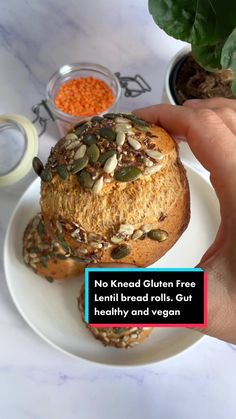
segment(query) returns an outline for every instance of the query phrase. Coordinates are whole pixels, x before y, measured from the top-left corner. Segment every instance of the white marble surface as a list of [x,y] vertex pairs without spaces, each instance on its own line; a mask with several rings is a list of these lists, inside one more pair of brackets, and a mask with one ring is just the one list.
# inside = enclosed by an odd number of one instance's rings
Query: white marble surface
[[[206,337],[199,345],[178,357],[151,367],[134,369],[108,369],[72,359],[50,347],[31,331],[17,312],[11,300],[5,283],[1,251],[0,282],[1,286],[0,299],[0,419],[75,419],[138,418],[213,419],[235,419],[236,361],[236,348],[232,345]],[[125,75],[141,73],[152,86],[152,92],[135,99],[122,99],[122,109],[127,110],[160,102],[165,70],[169,60],[183,44],[168,37],[155,26],[147,10],[147,1],[127,0],[114,1],[102,0],[31,0],[0,0],[0,93],[0,113],[13,112],[22,114],[31,118],[31,106],[43,97],[46,83],[51,73],[64,63],[87,60],[100,63]],[[0,244],[2,249],[7,224],[12,211],[22,193],[34,178],[32,171],[25,179],[14,186],[0,190]],[[45,160],[50,148],[54,143],[55,129],[51,123],[48,134],[40,140],[40,157]]]

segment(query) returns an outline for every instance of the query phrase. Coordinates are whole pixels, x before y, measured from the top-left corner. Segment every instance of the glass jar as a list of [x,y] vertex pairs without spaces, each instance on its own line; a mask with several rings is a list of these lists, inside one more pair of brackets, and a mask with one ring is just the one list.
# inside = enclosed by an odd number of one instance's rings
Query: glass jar
[[79,116],[75,116],[62,112],[55,104],[55,99],[60,88],[65,83],[72,79],[77,79],[81,77],[93,77],[103,81],[112,89],[115,99],[111,107],[107,109],[101,114],[109,112],[118,112],[121,93],[121,86],[115,74],[105,67],[98,64],[90,63],[75,63],[73,64],[65,65],[52,75],[46,87],[46,94],[47,104],[55,119],[60,135],[64,136],[74,125],[82,120],[90,120],[94,115],[90,115],[89,117]]

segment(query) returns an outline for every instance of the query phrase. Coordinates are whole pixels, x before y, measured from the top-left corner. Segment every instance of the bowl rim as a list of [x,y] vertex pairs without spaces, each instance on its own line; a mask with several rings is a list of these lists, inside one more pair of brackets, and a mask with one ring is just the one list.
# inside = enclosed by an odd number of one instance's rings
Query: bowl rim
[[65,113],[58,108],[55,104],[51,94],[51,85],[53,85],[59,76],[64,76],[68,74],[72,71],[81,70],[92,70],[96,71],[96,70],[100,73],[104,73],[113,80],[115,81],[117,88],[117,93],[114,101],[110,107],[105,110],[102,114],[107,113],[115,106],[116,106],[120,99],[121,95],[121,86],[119,81],[116,75],[111,70],[104,66],[96,63],[90,62],[74,62],[76,63],[65,64],[53,73],[49,79],[46,88],[46,99],[49,106],[53,113],[57,118],[66,122],[73,123],[78,122],[78,119],[83,119],[87,120],[91,118],[96,115],[85,116],[81,115],[75,116]]

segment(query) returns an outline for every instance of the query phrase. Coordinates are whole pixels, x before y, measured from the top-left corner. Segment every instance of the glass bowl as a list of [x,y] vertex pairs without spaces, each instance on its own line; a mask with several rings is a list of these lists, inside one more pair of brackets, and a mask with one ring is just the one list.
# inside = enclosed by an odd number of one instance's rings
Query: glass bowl
[[77,79],[81,77],[93,77],[103,81],[112,89],[115,99],[111,107],[103,111],[101,115],[108,112],[118,112],[121,93],[121,86],[115,74],[105,67],[94,63],[74,63],[72,64],[62,66],[58,71],[53,74],[48,83],[46,89],[46,95],[47,103],[55,119],[60,135],[64,136],[74,125],[82,120],[88,120],[96,115],[84,116],[75,116],[62,112],[55,104],[55,99],[60,88],[65,83],[72,79]]

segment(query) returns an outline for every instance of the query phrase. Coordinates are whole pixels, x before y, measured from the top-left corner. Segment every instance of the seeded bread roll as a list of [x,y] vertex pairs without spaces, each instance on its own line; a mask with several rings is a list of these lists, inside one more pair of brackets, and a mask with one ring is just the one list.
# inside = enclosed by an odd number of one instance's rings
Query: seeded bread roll
[[138,266],[147,266],[155,262],[171,248],[187,227],[190,216],[190,205],[189,188],[185,170],[178,157],[178,149],[176,143],[164,129],[154,125],[150,125],[131,114],[108,114],[103,117],[96,117],[88,122],[84,121],[75,126],[74,130],[61,139],[52,150],[45,168],[36,157],[34,164],[35,169],[41,178],[41,208],[46,230],[49,235],[72,253],[76,251],[78,255],[85,258],[85,263],[110,263],[114,261],[134,264]]
[[50,281],[57,279],[62,279],[77,276],[81,271],[83,264],[82,264],[76,260],[76,256],[72,257],[68,255],[60,244],[54,241],[54,242],[48,237],[40,214],[37,214],[28,224],[25,230],[23,238],[23,255],[25,263],[34,270],[34,272]]
[[[131,348],[143,342],[150,334],[153,328],[149,327],[131,327],[133,328],[125,327],[124,328],[118,327],[112,327],[102,328],[90,327],[85,321],[85,324],[94,337],[102,342],[106,346],[111,346],[124,349]],[[81,286],[80,296],[78,300],[80,313],[84,322],[84,286]]]

